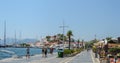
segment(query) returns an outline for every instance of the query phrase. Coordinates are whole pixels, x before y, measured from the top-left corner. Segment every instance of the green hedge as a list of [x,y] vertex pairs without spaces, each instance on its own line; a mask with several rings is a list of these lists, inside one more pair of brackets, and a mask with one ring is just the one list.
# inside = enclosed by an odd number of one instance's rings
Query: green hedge
[[115,54],[120,53],[120,48],[110,48],[108,51],[114,55],[114,54],[117,55]]
[[64,52],[64,54],[71,54],[76,52],[79,53],[84,49],[80,48],[78,49],[72,49],[68,50],[70,49],[65,49]]
[[92,48],[93,53],[94,51],[95,53],[97,49],[94,45]]
[[71,54],[72,53],[71,50],[67,49],[65,49],[64,52],[64,54]]
[[72,53],[74,53],[76,51],[72,49],[71,52]]

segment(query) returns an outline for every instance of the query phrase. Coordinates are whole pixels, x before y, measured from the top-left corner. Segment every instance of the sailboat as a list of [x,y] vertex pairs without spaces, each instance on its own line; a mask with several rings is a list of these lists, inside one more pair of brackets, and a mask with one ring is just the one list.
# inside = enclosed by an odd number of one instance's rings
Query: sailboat
[[6,20],[4,23],[4,45],[0,47],[5,47],[2,49],[0,49],[0,52],[12,55],[13,56],[18,56],[14,53],[16,52],[11,51],[6,49],[7,45],[6,44]]
[[[5,48],[6,46],[6,20],[4,23],[4,40],[3,38],[4,42],[4,45],[1,44],[0,46],[1,48]],[[1,38],[0,41],[2,41]]]

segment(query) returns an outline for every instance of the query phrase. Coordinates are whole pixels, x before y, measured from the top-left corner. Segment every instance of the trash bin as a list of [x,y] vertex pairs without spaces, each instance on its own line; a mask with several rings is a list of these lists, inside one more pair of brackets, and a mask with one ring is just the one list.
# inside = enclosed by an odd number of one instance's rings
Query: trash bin
[[58,57],[63,58],[63,49],[58,49]]

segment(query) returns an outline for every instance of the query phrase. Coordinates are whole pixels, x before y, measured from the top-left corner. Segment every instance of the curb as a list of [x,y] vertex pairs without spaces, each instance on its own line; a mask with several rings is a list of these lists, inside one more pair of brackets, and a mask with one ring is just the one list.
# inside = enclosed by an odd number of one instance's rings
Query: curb
[[[94,63],[100,63],[99,59],[97,57],[96,59],[92,50],[91,51],[91,55],[93,62]],[[96,60],[96,61],[95,62],[95,60]]]
[[74,58],[80,54],[82,53],[80,53],[72,57],[70,57],[59,63],[68,63],[74,59]]

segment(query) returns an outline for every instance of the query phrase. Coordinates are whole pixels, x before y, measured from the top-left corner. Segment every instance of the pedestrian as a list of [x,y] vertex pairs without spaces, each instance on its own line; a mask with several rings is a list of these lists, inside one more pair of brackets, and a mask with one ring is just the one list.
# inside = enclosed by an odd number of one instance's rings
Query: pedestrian
[[26,52],[26,59],[29,59],[30,57],[30,49],[31,48],[27,47]]
[[98,55],[97,57],[98,53],[98,50],[96,48],[95,53],[95,58],[98,58]]
[[51,46],[50,50],[50,54],[53,54],[53,48]]
[[45,57],[47,57],[47,47],[45,47],[44,50]]
[[45,53],[44,48],[43,46],[42,51],[42,57],[44,57],[45,56],[44,51]]

